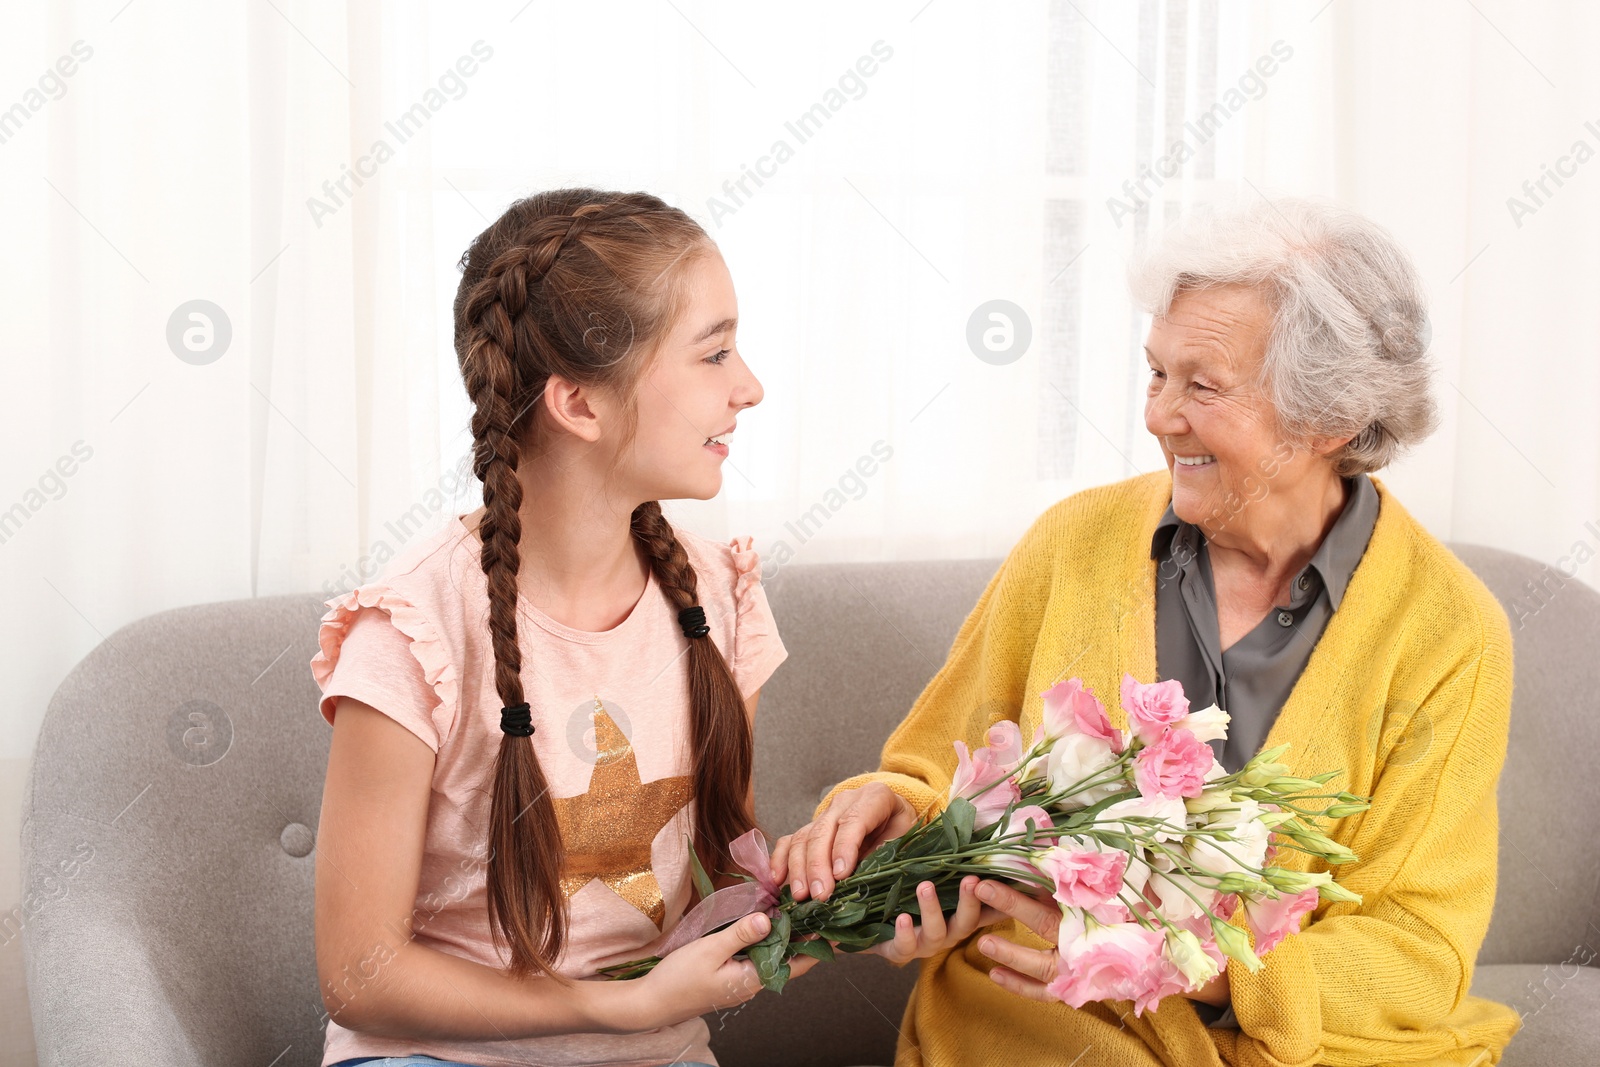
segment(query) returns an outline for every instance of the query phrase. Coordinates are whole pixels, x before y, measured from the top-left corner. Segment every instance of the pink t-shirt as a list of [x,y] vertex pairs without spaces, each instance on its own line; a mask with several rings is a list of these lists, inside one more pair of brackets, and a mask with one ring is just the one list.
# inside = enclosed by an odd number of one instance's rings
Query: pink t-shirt
[[[641,598],[624,621],[604,633],[570,629],[521,599],[518,628],[523,683],[536,731],[531,739],[558,808],[566,850],[562,888],[569,901],[570,938],[556,970],[573,977],[593,976],[598,968],[633,959],[679,920],[693,897],[685,836],[693,830],[686,642],[674,610],[651,573]],[[379,578],[327,603],[311,670],[322,691],[320,714],[332,724],[339,695],[359,699],[397,720],[437,753],[412,928],[417,943],[503,970],[510,958],[491,941],[485,890],[489,788],[502,736],[487,625],[488,601],[477,541],[457,516],[394,559]],[[713,1061],[705,1022],[697,1018],[669,1027],[625,1035],[585,1034],[474,1042],[376,1038],[327,1022],[323,1065],[354,1057],[419,1054],[480,1065],[656,1065],[688,1060]],[[714,640],[747,700],[787,656],[759,580],[758,560],[746,537],[723,545],[680,529],[675,532],[697,574],[699,598]],[[359,996],[361,976],[348,974],[340,996]]]

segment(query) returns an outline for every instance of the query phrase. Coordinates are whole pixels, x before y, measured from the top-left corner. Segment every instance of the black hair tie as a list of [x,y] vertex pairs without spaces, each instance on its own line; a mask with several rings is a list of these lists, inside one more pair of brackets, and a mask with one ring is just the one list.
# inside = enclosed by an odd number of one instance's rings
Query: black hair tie
[[709,634],[710,630],[707,624],[704,610],[699,604],[679,611],[677,618],[687,638],[694,639],[704,637]]
[[531,712],[530,705],[526,702],[502,708],[501,717],[501,728],[504,733],[519,737],[528,737],[534,733],[534,728],[531,722]]

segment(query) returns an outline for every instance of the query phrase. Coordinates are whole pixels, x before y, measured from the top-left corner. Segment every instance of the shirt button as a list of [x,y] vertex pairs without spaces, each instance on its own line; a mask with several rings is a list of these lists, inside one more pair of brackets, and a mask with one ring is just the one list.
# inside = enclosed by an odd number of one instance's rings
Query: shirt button
[[1277,620],[1280,626],[1287,627],[1291,626],[1294,621],[1293,615],[1287,611],[1280,611],[1277,616]]
[[1302,592],[1308,589],[1310,584],[1308,575],[1301,575],[1297,582],[1297,586]]

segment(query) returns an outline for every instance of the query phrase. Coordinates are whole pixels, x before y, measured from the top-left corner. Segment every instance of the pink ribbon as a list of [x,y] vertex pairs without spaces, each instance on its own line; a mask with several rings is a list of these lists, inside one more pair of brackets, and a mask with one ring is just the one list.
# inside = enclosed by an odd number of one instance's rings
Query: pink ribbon
[[683,916],[679,923],[647,954],[662,957],[705,934],[757,911],[774,912],[780,888],[771,875],[768,846],[760,831],[753,828],[729,845],[730,854],[736,865],[757,879],[715,891]]

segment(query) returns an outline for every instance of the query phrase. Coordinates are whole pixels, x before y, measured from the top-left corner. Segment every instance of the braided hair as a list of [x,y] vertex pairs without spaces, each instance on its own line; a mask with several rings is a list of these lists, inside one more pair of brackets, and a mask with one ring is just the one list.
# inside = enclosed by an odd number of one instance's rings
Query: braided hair
[[[540,435],[535,411],[552,374],[581,385],[616,390],[624,399],[625,436],[637,429],[634,397],[651,353],[684,308],[683,268],[715,247],[690,216],[651,195],[578,188],[549,191],[519,200],[474,240],[460,259],[462,275],[454,305],[455,349],[472,405],[473,471],[484,487],[480,561],[487,583],[495,687],[503,707],[525,704],[517,624],[522,492],[516,469]],[[554,805],[531,738],[503,732],[492,785],[486,889],[492,936],[510,948],[510,975],[551,975],[566,943],[568,908],[560,883],[564,847]],[[720,870],[728,864],[728,843],[756,825],[749,799],[753,746],[751,725],[736,682],[714,642],[687,639],[696,847]],[[697,575],[656,500],[637,506],[629,526],[662,591],[679,611],[697,604]]]

